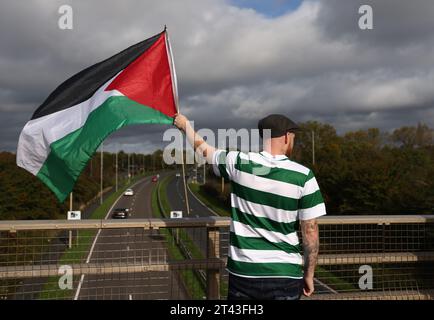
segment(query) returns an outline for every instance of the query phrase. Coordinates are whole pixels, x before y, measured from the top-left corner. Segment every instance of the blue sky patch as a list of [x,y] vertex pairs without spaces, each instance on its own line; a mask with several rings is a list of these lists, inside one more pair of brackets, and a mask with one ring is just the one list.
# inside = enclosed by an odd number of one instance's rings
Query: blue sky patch
[[301,4],[302,0],[230,0],[230,3],[235,6],[242,8],[250,8],[269,17],[277,17],[285,14],[290,11],[296,10]]

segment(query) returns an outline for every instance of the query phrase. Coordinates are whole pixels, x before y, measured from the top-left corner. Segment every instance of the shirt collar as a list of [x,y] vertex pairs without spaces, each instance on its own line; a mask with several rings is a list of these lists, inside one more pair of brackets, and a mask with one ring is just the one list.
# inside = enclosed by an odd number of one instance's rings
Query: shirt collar
[[260,154],[265,157],[269,159],[276,160],[284,160],[289,159],[284,155],[274,155],[274,156],[269,153],[265,151],[261,151]]

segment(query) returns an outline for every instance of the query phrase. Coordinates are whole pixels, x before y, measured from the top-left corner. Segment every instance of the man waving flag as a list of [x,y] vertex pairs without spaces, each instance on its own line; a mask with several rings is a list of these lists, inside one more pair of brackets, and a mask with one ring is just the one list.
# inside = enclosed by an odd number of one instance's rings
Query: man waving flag
[[173,124],[173,118],[177,111],[177,92],[176,77],[167,32],[163,32],[130,47],[117,54],[74,75],[59,86],[34,113],[31,119],[25,126],[20,135],[17,152],[17,165],[37,176],[53,191],[59,201],[63,202],[72,190],[77,179],[91,157],[106,137],[113,132],[127,125],[152,123],[163,124]]

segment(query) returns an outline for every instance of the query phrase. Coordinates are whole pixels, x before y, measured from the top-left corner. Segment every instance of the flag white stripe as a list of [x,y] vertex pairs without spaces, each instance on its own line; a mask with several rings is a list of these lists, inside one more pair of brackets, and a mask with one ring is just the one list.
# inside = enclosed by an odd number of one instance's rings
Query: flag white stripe
[[61,139],[72,132],[82,127],[85,123],[90,113],[101,105],[107,99],[112,96],[123,96],[123,94],[116,90],[109,91],[105,91],[106,87],[116,78],[116,75],[97,90],[91,98],[72,107],[29,121],[25,126],[20,135],[17,152],[17,165],[24,168],[35,175],[39,172],[50,152],[50,144]]

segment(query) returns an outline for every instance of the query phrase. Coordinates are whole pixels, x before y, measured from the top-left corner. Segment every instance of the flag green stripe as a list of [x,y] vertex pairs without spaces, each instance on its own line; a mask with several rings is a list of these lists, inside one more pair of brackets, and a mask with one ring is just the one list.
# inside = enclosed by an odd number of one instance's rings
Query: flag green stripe
[[305,183],[308,178],[308,176],[300,172],[290,170],[281,168],[271,167],[265,166],[256,162],[238,157],[235,167],[238,170],[247,173],[261,176],[262,178],[266,178],[272,180],[288,183],[302,187],[304,187]]
[[89,114],[85,124],[80,128],[70,133],[61,139],[54,142],[50,145],[50,153],[37,175],[55,194],[60,201],[64,201],[73,188],[75,182],[91,157],[105,138],[113,132],[125,126],[135,124],[173,124],[173,119],[155,109],[137,103],[124,96],[111,96],[103,104]]
[[245,237],[237,235],[232,231],[230,234],[230,244],[240,249],[263,250],[274,250],[283,251],[287,253],[301,253],[301,244],[295,246],[284,242],[273,243],[263,238]]
[[279,222],[269,219],[265,217],[259,217],[249,214],[242,212],[238,208],[232,207],[232,219],[234,220],[250,226],[254,228],[261,228],[270,231],[278,232],[286,235],[295,232],[298,227],[298,221],[291,222],[289,223]]
[[232,272],[240,275],[262,277],[260,276],[288,277],[301,278],[303,275],[302,266],[297,264],[283,263],[253,263],[236,261],[228,257],[227,264],[227,268]]
[[298,199],[294,199],[287,197],[285,197],[271,193],[257,190],[244,186],[232,181],[232,189],[235,194],[239,197],[251,202],[255,203],[269,206],[275,208],[292,211],[298,210]]

